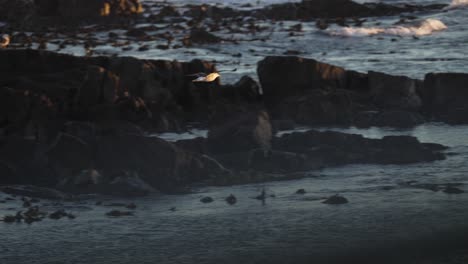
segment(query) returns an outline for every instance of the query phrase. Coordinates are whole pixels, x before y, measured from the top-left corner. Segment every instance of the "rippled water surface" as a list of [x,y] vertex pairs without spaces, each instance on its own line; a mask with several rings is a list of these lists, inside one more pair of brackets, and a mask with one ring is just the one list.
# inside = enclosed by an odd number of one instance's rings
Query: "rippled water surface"
[[[421,28],[414,28],[415,21],[409,20],[402,24],[395,24],[400,20],[401,16],[368,18],[362,26],[356,28],[351,21],[350,28],[344,28],[334,25],[324,31],[317,30],[314,21],[302,23],[302,31],[290,37],[289,27],[299,22],[293,21],[272,24],[271,21],[257,20],[256,25],[267,28],[255,34],[245,33],[231,33],[224,29],[212,33],[227,40],[234,39],[239,43],[229,41],[219,44],[199,45],[189,48],[182,48],[162,50],[155,46],[168,44],[163,40],[141,43],[133,40],[131,44],[132,50],[125,51],[109,44],[96,46],[93,50],[95,55],[109,55],[132,56],[147,59],[175,59],[185,61],[197,58],[216,62],[218,69],[229,69],[238,68],[237,72],[223,74],[222,79],[225,83],[235,82],[243,75],[249,75],[256,78],[256,63],[267,55],[282,55],[289,50],[297,52],[299,56],[312,58],[347,68],[364,72],[372,70],[422,79],[427,72],[468,72],[468,52],[465,47],[468,40],[466,29],[468,22],[468,1],[464,0],[447,1],[443,0],[419,0],[397,1],[384,0],[379,2],[390,3],[434,4],[453,4],[454,8],[436,11],[416,13],[412,14],[420,24],[429,21],[431,25]],[[184,4],[209,3],[215,5],[232,6],[240,9],[246,3],[252,3],[254,8],[273,3],[286,2],[281,0],[252,2],[248,1],[223,1],[219,0],[199,1],[178,0],[170,2],[182,12]],[[85,50],[82,45],[68,47],[60,51],[77,55],[85,55]],[[175,38],[173,45],[180,45],[185,33],[172,32]],[[108,40],[108,31],[97,34],[97,39]],[[113,30],[119,35],[125,40],[125,30]],[[137,50],[142,45],[149,45],[149,50],[143,52]],[[50,50],[57,50],[59,46],[49,43],[47,47]],[[158,1],[145,0],[146,4],[158,3]],[[165,33],[168,29],[163,29],[152,33]],[[159,23],[158,26],[164,27],[170,24]],[[379,34],[369,34],[369,32],[379,32]],[[159,12],[157,7],[154,12]],[[184,21],[181,26],[186,26]]]
[[[453,127],[437,124],[429,124],[410,130],[371,129],[367,130],[349,129],[345,131],[378,138],[386,135],[403,134],[417,136],[421,141],[436,142],[450,146],[448,159],[442,161],[401,166],[354,165],[309,172],[311,176],[298,180],[227,187],[203,187],[188,195],[159,195],[133,200],[138,206],[133,217],[111,218],[103,215],[113,208],[93,205],[98,198],[74,203],[67,203],[66,209],[78,215],[75,220],[46,220],[31,225],[21,224],[0,224],[0,255],[3,263],[221,263],[308,263],[313,260],[323,261],[326,256],[330,257],[349,252],[365,252],[373,248],[397,246],[407,243],[419,245],[438,232],[458,230],[468,228],[467,217],[468,194],[451,195],[408,186],[405,182],[412,181],[419,183],[461,183],[460,189],[466,189],[468,167],[466,163],[468,156],[468,126]],[[323,198],[338,193],[349,199],[349,204],[333,206],[320,203]],[[16,212],[20,206],[19,202],[0,203],[0,214]],[[268,198],[265,205],[252,198],[259,194],[262,188],[275,197]],[[237,196],[239,202],[231,207],[223,199],[232,193]],[[212,203],[204,204],[198,200],[204,196],[211,196],[216,200]],[[298,195],[294,192],[301,187],[307,190],[306,195]],[[54,206],[44,206],[45,210],[53,210]],[[171,207],[176,207],[176,211],[169,211]]]

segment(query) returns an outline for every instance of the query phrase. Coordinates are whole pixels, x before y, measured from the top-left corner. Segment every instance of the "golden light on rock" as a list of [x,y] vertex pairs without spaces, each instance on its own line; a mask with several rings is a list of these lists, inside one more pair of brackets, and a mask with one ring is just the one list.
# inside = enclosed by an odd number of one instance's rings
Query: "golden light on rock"
[[111,11],[111,7],[110,3],[104,3],[104,6],[101,8],[100,13],[101,16],[109,16]]

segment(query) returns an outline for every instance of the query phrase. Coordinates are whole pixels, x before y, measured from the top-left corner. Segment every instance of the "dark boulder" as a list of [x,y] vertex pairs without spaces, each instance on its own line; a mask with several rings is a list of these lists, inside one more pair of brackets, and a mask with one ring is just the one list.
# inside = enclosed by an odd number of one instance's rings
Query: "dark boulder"
[[147,137],[132,135],[110,135],[99,140],[97,146],[96,167],[106,175],[111,175],[124,171],[130,171],[137,172],[140,178],[154,188],[164,191],[168,191],[179,186],[184,186],[196,181],[200,181],[212,177],[218,173],[222,174],[226,171],[210,159],[204,158],[198,154],[187,152],[164,140],[153,137]]
[[261,98],[261,89],[258,83],[249,76],[243,76],[240,80],[233,85],[225,85],[219,89],[221,97],[226,99],[232,102],[246,102],[250,103],[259,102]]
[[346,82],[346,72],[343,68],[316,61],[316,60],[297,57],[267,57],[258,63],[257,71],[263,92],[263,96],[266,101],[271,103],[276,102],[288,96],[302,94],[310,89],[345,88]]
[[262,110],[254,112],[242,113],[237,116],[224,124],[214,127],[209,131],[207,142],[210,152],[215,153],[229,153],[246,151],[258,148],[269,150],[272,137],[272,129],[269,116],[267,112]]
[[349,202],[346,198],[337,194],[328,198],[324,201],[321,203],[327,204],[331,204],[335,205],[340,204],[345,204]]
[[292,152],[303,153],[309,159],[317,164],[324,165],[339,165],[357,163],[396,164],[401,164],[432,161],[446,158],[441,151],[443,147],[439,145],[435,146],[419,142],[416,138],[408,136],[388,136],[381,139],[370,139],[357,135],[330,131],[322,132],[312,130],[304,133],[298,132],[287,134],[275,139],[273,143],[273,148],[277,150]]
[[237,203],[237,198],[232,194],[229,195],[229,196],[225,198],[225,201],[230,205],[235,205],[233,204]]
[[186,46],[190,46],[192,44],[190,43],[203,44],[209,44],[218,43],[222,41],[222,39],[214,34],[210,33],[203,29],[199,28],[196,28],[191,30],[190,34],[185,40],[184,38],[184,42]]
[[273,130],[277,132],[279,131],[292,130],[298,125],[292,120],[288,119],[278,119],[276,120],[272,120],[272,122]]
[[[16,137],[8,137],[5,142],[0,143],[0,160],[6,167],[6,172],[10,173],[10,177],[0,177],[0,184],[29,184],[41,186],[53,186],[57,179],[55,172],[50,168],[49,163],[44,154],[44,146],[35,141]],[[4,179],[7,182],[3,182]]]
[[349,91],[340,89],[330,91],[319,89],[309,91],[301,96],[292,96],[283,100],[280,104],[272,109],[274,116],[285,119],[289,118],[293,119],[296,123],[314,126],[325,125],[347,125],[351,124],[353,117],[354,107],[352,99]]
[[405,111],[401,110],[387,110],[389,111],[384,111],[375,115],[371,123],[371,126],[384,127],[409,128],[412,128],[425,122],[424,117],[420,114],[416,112]]
[[133,212],[127,211],[112,210],[112,211],[106,213],[107,216],[112,217],[116,217],[129,216],[133,216],[134,214]]
[[368,77],[369,87],[373,103],[378,107],[382,109],[412,110],[419,110],[422,105],[422,100],[417,92],[418,85],[418,81],[404,76],[394,76],[382,73],[370,71]]
[[68,134],[61,133],[46,152],[50,162],[57,172],[59,174],[65,177],[71,175],[84,169],[90,168],[93,166],[94,156],[94,152],[93,147],[86,142],[79,138]]
[[464,124],[468,123],[468,108],[466,101],[468,98],[468,91],[467,87],[468,79],[468,74],[458,73],[430,73],[425,76],[424,87],[422,91],[424,100],[424,110],[437,119],[443,121],[453,124]]
[[208,196],[202,198],[199,200],[203,203],[210,203],[214,201],[214,199]]

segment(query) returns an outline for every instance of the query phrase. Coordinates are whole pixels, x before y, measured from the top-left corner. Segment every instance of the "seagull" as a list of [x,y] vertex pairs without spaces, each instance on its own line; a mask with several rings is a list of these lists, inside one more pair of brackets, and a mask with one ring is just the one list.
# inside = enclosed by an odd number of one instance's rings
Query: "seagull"
[[[219,72],[215,72],[207,74],[202,72],[188,75],[186,76],[192,76],[197,78],[191,81],[193,82],[212,82],[216,80],[216,79],[220,77],[220,72],[224,72],[222,71],[217,71]],[[236,68],[232,70],[228,70],[234,72],[237,71],[237,68]],[[228,71],[227,70],[223,70],[226,71]]]
[[10,36],[7,34],[3,34],[5,35],[2,35],[0,44],[0,48],[6,48],[10,43]]
[[207,74],[193,75],[197,77],[196,79],[192,80],[192,82],[212,82],[216,80],[220,75],[221,74],[215,72],[213,73]]

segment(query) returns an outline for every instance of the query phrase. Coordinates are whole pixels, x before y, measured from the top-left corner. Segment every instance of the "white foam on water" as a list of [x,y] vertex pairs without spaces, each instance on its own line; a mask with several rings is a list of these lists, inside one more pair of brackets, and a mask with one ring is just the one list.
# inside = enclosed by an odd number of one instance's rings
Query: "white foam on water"
[[380,34],[390,35],[407,36],[418,36],[429,35],[437,31],[441,31],[447,29],[447,26],[441,21],[437,19],[426,19],[416,23],[406,25],[387,27],[388,28],[378,27],[341,27],[337,29],[328,30],[328,33],[333,36],[358,37],[368,36]]
[[446,10],[455,9],[464,8],[468,7],[468,0],[452,0],[452,2],[444,9]]

